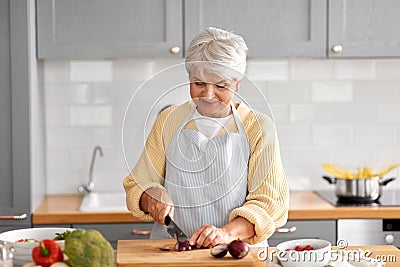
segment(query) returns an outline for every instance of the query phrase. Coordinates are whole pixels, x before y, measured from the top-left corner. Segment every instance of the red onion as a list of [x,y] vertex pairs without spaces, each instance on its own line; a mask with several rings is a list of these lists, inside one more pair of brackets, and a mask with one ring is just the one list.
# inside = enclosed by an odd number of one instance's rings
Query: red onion
[[236,240],[234,240],[229,244],[228,249],[229,252],[232,256],[233,257],[237,259],[240,259],[244,257],[248,254],[249,250],[249,245],[246,243],[238,239]]
[[178,241],[176,242],[175,246],[175,250],[177,251],[181,251],[192,250],[192,246],[190,245],[189,240],[187,240],[182,242]]
[[221,258],[225,256],[227,254],[228,250],[228,245],[226,244],[217,244],[211,248],[210,253],[211,255],[217,258]]

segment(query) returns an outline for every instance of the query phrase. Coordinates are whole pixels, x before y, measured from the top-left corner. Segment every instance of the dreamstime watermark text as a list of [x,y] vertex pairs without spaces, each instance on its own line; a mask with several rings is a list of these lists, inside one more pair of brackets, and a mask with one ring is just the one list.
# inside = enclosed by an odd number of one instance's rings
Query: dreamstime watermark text
[[318,252],[314,250],[304,251],[299,252],[294,250],[280,251],[266,247],[258,250],[257,254],[258,260],[263,261],[267,261],[272,262],[276,259],[279,259],[280,262],[286,261],[299,262],[341,262],[345,261],[350,262],[371,262],[392,263],[397,262],[397,256],[380,252],[380,255],[369,250],[357,249],[352,250],[346,249],[348,246],[348,242],[344,240],[339,240],[337,243],[338,250],[332,250],[316,253]]

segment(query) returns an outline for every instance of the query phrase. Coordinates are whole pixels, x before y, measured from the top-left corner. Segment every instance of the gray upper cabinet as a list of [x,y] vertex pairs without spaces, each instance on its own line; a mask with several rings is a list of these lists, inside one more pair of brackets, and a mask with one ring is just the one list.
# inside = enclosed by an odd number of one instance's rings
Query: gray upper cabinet
[[350,1],[340,0],[247,0],[120,0],[116,2],[112,0],[37,0],[37,11],[38,58],[98,59],[117,58],[152,58],[182,58],[185,50],[191,39],[202,29],[208,26],[219,27],[243,35],[250,49],[248,58],[276,58],[305,57],[309,58],[362,57],[400,57],[400,38],[398,33],[400,0],[354,0]]
[[[31,223],[30,214],[30,154],[29,131],[29,81],[28,77],[27,20],[26,16],[27,12],[26,1],[0,0],[0,111],[0,225],[0,232],[12,229],[29,227]],[[13,218],[22,214],[27,214],[25,219]]]
[[236,0],[219,0],[215,1],[199,0],[185,1],[185,41],[187,45],[196,33],[205,27],[210,26],[216,26],[236,33],[244,37],[249,47],[249,58],[262,57],[326,57],[326,1],[316,0],[282,0],[278,1],[274,0],[252,0],[248,1]]
[[182,0],[117,0],[37,0],[38,58],[67,58],[92,59],[142,57],[182,57],[183,32],[182,15]]
[[350,1],[340,0],[329,1],[329,34],[328,49],[329,57],[389,57],[396,57],[400,56],[400,36],[399,32],[400,18],[398,14],[400,7],[400,1],[396,0],[352,0]]

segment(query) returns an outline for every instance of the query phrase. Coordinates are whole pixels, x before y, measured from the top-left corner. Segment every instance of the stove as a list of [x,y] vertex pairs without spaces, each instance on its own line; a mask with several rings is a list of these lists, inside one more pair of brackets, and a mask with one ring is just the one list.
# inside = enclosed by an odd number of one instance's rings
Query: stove
[[[337,240],[352,246],[367,245],[393,245],[400,248],[400,219],[337,219]],[[339,208],[344,207],[356,206],[363,207],[375,207],[383,206],[381,207],[400,206],[400,190],[382,190],[382,195],[378,200],[371,203],[344,203],[339,201],[334,191],[335,190],[317,190],[319,191],[314,191],[318,196],[332,205]]]
[[368,207],[369,206],[400,206],[400,190],[382,190],[382,194],[380,198],[377,200],[370,203],[355,203],[339,201],[338,198],[335,193],[334,190],[318,190],[313,192],[315,192],[315,193],[328,202],[332,205],[336,207],[360,206],[360,207],[364,206]]

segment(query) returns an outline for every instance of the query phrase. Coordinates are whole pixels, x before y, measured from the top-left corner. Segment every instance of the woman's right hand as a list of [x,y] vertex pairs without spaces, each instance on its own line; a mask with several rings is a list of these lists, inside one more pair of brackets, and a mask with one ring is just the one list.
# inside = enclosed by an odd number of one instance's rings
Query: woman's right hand
[[173,216],[174,209],[172,201],[169,196],[166,190],[159,188],[148,188],[142,195],[140,201],[140,206],[143,211],[148,212],[151,217],[157,222],[164,225],[164,220],[167,215]]

